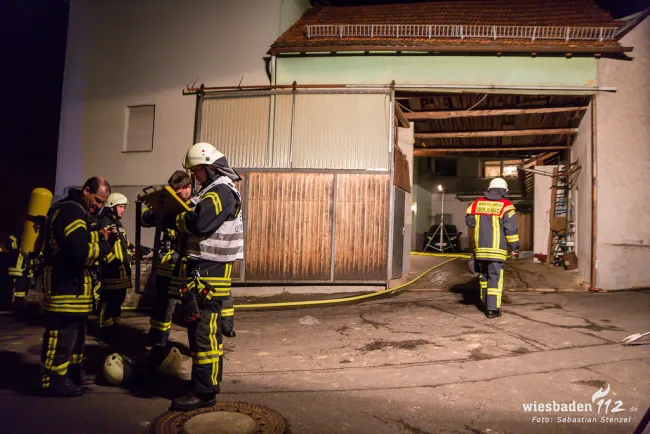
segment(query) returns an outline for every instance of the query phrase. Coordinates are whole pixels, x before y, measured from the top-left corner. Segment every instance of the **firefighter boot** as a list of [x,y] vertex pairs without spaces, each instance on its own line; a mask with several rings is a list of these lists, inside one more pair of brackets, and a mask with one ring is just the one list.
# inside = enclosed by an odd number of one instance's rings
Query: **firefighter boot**
[[71,381],[75,384],[79,386],[86,386],[95,384],[96,376],[92,374],[88,374],[81,365],[72,366],[72,364],[69,369],[69,374]]
[[496,309],[498,310],[487,310],[486,315],[486,317],[490,319],[500,317],[501,315],[501,314],[500,310]]
[[52,375],[49,386],[42,389],[43,396],[50,397],[77,397],[82,396],[85,392],[85,388],[76,385],[66,376]]
[[173,399],[170,408],[171,411],[178,411],[182,412],[191,411],[199,408],[212,406],[216,404],[216,393],[205,394],[191,393],[190,394]]

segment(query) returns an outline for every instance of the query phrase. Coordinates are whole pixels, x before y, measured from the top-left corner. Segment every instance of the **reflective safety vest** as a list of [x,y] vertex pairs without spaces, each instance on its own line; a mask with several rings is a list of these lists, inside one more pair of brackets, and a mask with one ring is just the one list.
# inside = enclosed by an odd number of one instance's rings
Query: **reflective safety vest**
[[233,220],[226,220],[213,234],[208,237],[201,237],[193,235],[188,236],[186,253],[191,258],[216,262],[233,262],[239,259],[243,259],[244,236],[243,229],[243,221],[241,213],[241,196],[231,179],[225,176],[221,176],[201,191],[192,201],[197,205],[209,191],[217,185],[223,184],[230,188],[239,201]]
[[514,250],[519,250],[519,239],[514,206],[508,199],[492,200],[481,198],[473,202],[467,209],[466,221],[469,227],[474,227],[474,253],[477,260],[487,260],[506,261],[508,245]]

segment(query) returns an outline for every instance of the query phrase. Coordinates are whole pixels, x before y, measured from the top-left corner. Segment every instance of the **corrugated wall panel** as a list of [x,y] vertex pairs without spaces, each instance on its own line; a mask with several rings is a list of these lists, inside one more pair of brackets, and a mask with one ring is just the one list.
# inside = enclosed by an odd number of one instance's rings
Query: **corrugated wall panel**
[[296,99],[292,168],[364,169],[389,169],[389,96],[384,94],[297,94]]
[[390,175],[337,174],[336,192],[335,263],[334,275],[336,280],[361,280],[376,281],[387,280],[387,252],[389,212],[389,199]]
[[288,168],[290,159],[291,126],[292,106],[293,95],[277,95],[275,98],[275,109],[274,136],[272,158],[271,167],[276,168]]
[[331,272],[331,241],[333,204],[332,203],[334,174],[300,173],[250,173],[248,178],[246,238],[246,258],[245,281],[329,280]]
[[239,168],[258,168],[267,166],[267,159],[269,128],[269,122],[270,96],[215,98],[207,97],[203,100],[201,111],[200,140],[214,144],[221,152],[225,154],[231,166]]

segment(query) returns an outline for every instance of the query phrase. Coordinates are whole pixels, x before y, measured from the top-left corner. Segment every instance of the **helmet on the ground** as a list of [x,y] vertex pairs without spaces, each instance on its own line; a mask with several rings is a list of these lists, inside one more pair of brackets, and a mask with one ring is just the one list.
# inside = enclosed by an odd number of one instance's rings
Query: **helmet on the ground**
[[503,189],[507,191],[508,191],[508,186],[506,181],[502,178],[494,178],[490,183],[488,189]]
[[118,205],[128,205],[128,201],[127,197],[120,193],[111,193],[108,198],[105,204],[105,206],[111,208]]
[[202,165],[211,165],[224,156],[224,154],[219,151],[212,145],[206,142],[199,142],[190,147],[185,156],[183,164],[183,169],[189,169],[195,166]]
[[130,380],[133,375],[133,363],[129,358],[116,353],[115,353],[108,356],[105,360],[103,370],[104,376],[109,383],[113,385],[120,385]]
[[176,376],[180,373],[182,365],[182,356],[180,352],[176,347],[172,347],[171,349],[165,358],[160,364],[157,369],[157,372],[163,375],[170,376]]
[[163,346],[159,345],[153,346],[149,354],[149,366],[150,372],[155,372],[167,376],[176,376],[180,373],[182,365],[182,356],[179,350],[171,345],[170,342]]

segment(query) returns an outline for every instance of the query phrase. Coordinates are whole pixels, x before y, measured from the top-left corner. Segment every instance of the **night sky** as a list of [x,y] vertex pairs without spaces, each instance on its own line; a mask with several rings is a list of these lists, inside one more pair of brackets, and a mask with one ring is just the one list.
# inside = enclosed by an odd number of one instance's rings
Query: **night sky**
[[[0,242],[4,241],[9,233],[20,233],[31,190],[37,187],[54,188],[56,168],[56,160],[68,14],[68,0],[1,0],[0,5],[0,30],[3,42],[0,46],[0,62],[5,93],[2,98],[0,117],[2,123],[0,127],[0,184],[2,188],[2,203],[0,217]],[[617,18],[624,17],[650,6],[650,0],[597,0],[598,4]],[[396,3],[406,3],[410,1],[370,0],[328,0],[320,4],[342,5]]]

